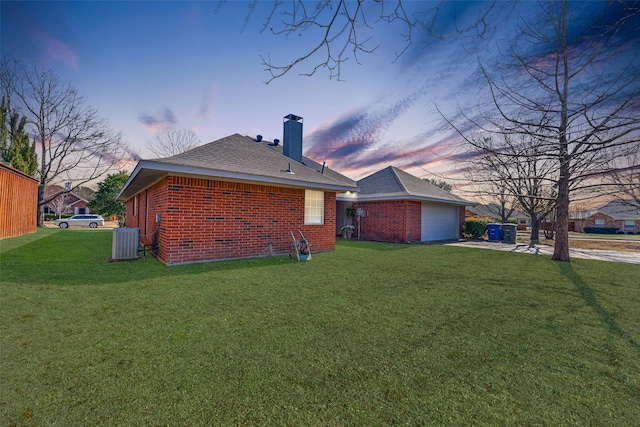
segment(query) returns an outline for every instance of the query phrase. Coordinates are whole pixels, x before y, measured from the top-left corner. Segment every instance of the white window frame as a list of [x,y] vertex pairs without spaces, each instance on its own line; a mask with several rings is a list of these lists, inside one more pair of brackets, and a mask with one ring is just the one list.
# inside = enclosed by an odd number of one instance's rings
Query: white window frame
[[606,223],[605,219],[601,218],[596,218],[595,221],[595,226],[599,227],[603,227],[607,224]]
[[305,189],[304,225],[324,225],[324,191],[311,190]]
[[635,221],[633,220],[625,220],[623,224],[623,230],[626,231],[635,231]]

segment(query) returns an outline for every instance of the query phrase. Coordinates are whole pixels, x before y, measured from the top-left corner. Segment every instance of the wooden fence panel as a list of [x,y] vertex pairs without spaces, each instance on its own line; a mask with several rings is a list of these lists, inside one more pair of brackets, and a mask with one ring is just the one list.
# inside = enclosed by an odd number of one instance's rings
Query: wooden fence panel
[[0,162],[0,240],[5,238],[18,236],[29,233],[35,233],[37,224],[37,203],[38,181],[34,178],[5,164]]

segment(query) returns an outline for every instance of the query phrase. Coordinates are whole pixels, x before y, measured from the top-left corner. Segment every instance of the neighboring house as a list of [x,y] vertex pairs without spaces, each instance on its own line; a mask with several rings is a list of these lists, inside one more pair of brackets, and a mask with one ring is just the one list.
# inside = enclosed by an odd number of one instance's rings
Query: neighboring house
[[298,238],[300,230],[309,242],[312,251],[329,251],[335,249],[336,205],[336,193],[358,190],[355,182],[302,156],[302,118],[290,114],[284,120],[284,147],[276,139],[273,143],[263,142],[261,136],[254,138],[235,134],[171,157],[139,161],[117,199],[126,201],[126,226],[140,228],[141,243],[155,246],[158,259],[167,265],[227,259],[254,257],[289,253],[292,243],[290,231]]
[[[421,179],[392,166],[390,166],[358,181],[358,193],[338,195],[338,232],[343,225],[353,223],[355,229],[354,236],[367,240],[399,242],[452,240],[460,238],[465,216],[465,206],[472,203],[456,196],[427,181]],[[356,213],[355,218],[348,216],[349,212]]]
[[614,200],[588,212],[580,215],[576,215],[571,221],[574,231],[581,232],[586,227],[609,227],[618,228],[618,230],[627,233],[631,232],[635,233],[640,232],[640,206],[631,201],[626,202],[617,200]]
[[475,204],[477,205],[467,206],[465,210],[465,218],[473,217],[490,218],[497,222],[500,217],[496,211],[492,210],[490,206],[479,204]]
[[37,222],[37,214],[38,180],[14,168],[8,163],[0,162],[0,239],[20,236],[24,234],[36,232]]
[[[465,213],[465,218],[474,217],[483,217],[490,218],[496,221],[501,221],[501,217],[499,213],[501,209],[499,205],[492,203],[491,204],[485,205],[479,204],[467,207]],[[517,225],[519,230],[524,230],[531,225],[530,217],[525,214],[515,211],[508,218],[517,220]]]
[[[45,214],[71,214],[75,215],[80,214],[87,214],[91,212],[88,206],[89,201],[74,192],[65,192],[65,188],[59,185],[51,185],[46,187],[45,186],[43,197],[46,199],[55,194],[60,193],[60,195],[52,200],[43,207]],[[58,208],[62,208],[62,212],[58,212]]]

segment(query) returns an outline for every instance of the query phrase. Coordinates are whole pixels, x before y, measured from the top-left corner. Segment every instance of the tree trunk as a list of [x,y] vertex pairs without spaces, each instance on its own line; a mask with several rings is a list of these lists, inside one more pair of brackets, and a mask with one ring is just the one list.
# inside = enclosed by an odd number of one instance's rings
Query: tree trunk
[[568,232],[569,202],[568,179],[562,179],[562,171],[559,183],[559,188],[557,202],[555,237],[554,253],[551,260],[567,262],[570,261],[569,253]]
[[562,144],[561,152],[564,154],[561,156],[560,173],[558,181],[558,189],[556,205],[555,236],[554,252],[551,260],[570,262],[568,235],[569,205],[569,183],[570,179],[569,162],[566,148],[567,144]]
[[530,236],[531,244],[538,244],[539,242],[539,235],[540,223],[539,219],[536,214],[530,215],[531,217],[531,232]]
[[37,212],[36,216],[37,220],[37,226],[40,227],[44,227],[44,217],[43,208],[41,205],[42,199],[43,201],[44,190],[45,188],[43,184],[40,184],[38,187],[37,205],[36,206]]
[[567,18],[567,4],[563,2],[561,6],[562,10],[560,16],[561,46],[560,50],[562,71],[556,78],[561,85],[557,83],[560,106],[559,145],[559,157],[560,163],[559,168],[558,187],[556,207],[556,220],[554,253],[551,260],[567,262],[570,261],[569,253],[568,232],[569,204],[570,160],[568,138],[567,132],[568,126],[568,92],[569,88],[568,84],[570,78],[569,67],[566,20]]

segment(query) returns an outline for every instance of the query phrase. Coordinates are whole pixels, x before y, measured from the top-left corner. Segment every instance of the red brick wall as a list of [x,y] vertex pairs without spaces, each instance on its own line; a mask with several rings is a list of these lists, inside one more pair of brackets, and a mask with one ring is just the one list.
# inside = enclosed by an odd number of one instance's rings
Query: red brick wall
[[[596,225],[596,219],[604,219],[605,221],[604,227],[612,227],[617,228],[621,231],[624,231],[624,220],[615,220],[609,216],[605,214],[599,212],[584,220],[585,221],[581,224],[581,228],[587,227],[591,227],[604,226],[602,225]],[[635,228],[634,232],[640,231],[640,221],[635,221]]]
[[465,216],[466,211],[466,207],[464,206],[460,206],[459,211],[459,222],[458,237],[461,238],[462,236],[463,227],[466,219]]
[[[354,202],[354,208],[363,208],[366,212],[367,216],[360,219],[360,238],[368,240],[395,242],[403,242],[420,241],[421,237],[421,203],[417,201],[401,200],[396,200],[392,201]],[[356,231],[354,235],[357,236],[357,219],[354,219],[354,226],[356,226]]]
[[[140,193],[127,201],[126,208],[126,227],[135,227],[140,229],[140,237],[141,243],[150,245],[159,243],[161,233],[160,224],[156,222],[156,214],[162,215],[166,206],[167,192],[167,180],[165,179]],[[159,258],[163,260],[162,256],[165,251],[165,247],[159,247]],[[134,216],[134,202],[136,205],[136,211]]]
[[591,227],[596,226],[596,219],[605,219],[605,224],[598,226],[611,227],[620,227],[620,221],[616,221],[607,215],[600,213],[596,213],[585,220],[583,227]]
[[[138,207],[135,217],[133,213],[134,198],[127,200],[127,226],[141,228],[141,240],[145,243],[156,241],[159,245],[158,258],[166,264],[170,264],[285,254],[289,252],[291,245],[289,230],[302,232],[310,243],[312,252],[331,250],[335,249],[335,192],[325,192],[324,225],[304,225],[304,189],[278,187],[253,184],[170,176],[137,195]],[[156,213],[162,214],[160,224],[154,223]]]

